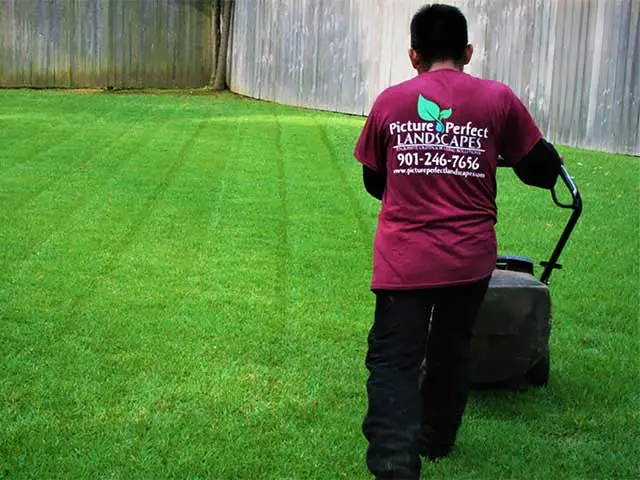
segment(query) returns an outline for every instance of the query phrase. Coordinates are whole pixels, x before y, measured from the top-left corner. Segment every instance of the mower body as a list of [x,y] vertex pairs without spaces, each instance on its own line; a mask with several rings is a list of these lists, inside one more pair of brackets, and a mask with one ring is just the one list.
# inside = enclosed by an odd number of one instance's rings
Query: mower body
[[485,299],[474,327],[471,349],[471,379],[474,384],[492,384],[523,380],[532,385],[541,386],[546,385],[549,377],[549,341],[551,326],[551,303],[549,287],[533,275],[533,261],[520,257],[499,257],[496,269],[493,273]]

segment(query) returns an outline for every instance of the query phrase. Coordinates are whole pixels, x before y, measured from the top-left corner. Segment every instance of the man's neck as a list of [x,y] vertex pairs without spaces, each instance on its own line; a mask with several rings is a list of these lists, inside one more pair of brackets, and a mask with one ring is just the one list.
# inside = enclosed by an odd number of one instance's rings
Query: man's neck
[[464,66],[458,63],[453,60],[444,60],[442,61],[436,61],[432,63],[428,66],[421,66],[418,70],[419,73],[431,72],[439,70],[448,69],[452,69],[457,70],[463,72]]

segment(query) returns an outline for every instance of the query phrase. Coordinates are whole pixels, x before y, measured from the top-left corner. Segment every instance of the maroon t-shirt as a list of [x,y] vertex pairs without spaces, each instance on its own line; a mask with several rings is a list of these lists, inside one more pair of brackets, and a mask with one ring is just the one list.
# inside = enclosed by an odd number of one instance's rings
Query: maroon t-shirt
[[501,165],[515,165],[529,152],[542,136],[529,112],[509,87],[498,82],[483,80],[452,69],[423,73],[410,80],[387,89],[375,101],[355,149],[355,157],[364,165],[387,176],[374,244],[374,260],[372,289],[402,290],[462,284],[486,278],[492,274],[496,259],[496,171],[498,155],[502,156]]

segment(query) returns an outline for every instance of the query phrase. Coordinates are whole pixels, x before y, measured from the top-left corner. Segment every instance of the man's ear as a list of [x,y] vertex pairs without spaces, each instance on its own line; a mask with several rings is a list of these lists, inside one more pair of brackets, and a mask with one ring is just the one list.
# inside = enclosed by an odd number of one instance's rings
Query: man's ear
[[408,51],[409,56],[412,66],[415,70],[419,70],[420,67],[422,62],[421,61],[419,54],[412,48],[411,47]]
[[472,58],[474,50],[473,51],[473,46],[470,44],[468,44],[465,50],[464,59],[464,65],[468,65],[470,62]]

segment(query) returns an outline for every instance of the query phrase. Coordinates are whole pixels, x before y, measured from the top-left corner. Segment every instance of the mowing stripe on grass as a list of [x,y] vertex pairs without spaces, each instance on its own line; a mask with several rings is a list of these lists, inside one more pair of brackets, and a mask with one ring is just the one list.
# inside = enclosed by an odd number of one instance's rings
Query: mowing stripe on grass
[[285,322],[288,320],[289,308],[289,294],[290,290],[289,265],[290,257],[288,233],[288,225],[289,219],[287,201],[287,195],[284,151],[282,141],[282,127],[278,115],[278,108],[274,106],[274,112],[273,116],[276,127],[276,135],[275,142],[277,150],[276,164],[277,172],[277,191],[280,204],[280,211],[277,225],[278,231],[278,253],[279,259],[277,265],[276,283],[277,295],[279,299],[280,316]]
[[370,246],[371,242],[371,231],[370,224],[363,213],[362,209],[353,192],[354,185],[352,179],[348,178],[343,168],[343,162],[339,161],[335,146],[329,138],[325,125],[319,124],[316,116],[316,125],[319,130],[321,138],[330,159],[335,167],[335,171],[342,189],[346,193],[362,236],[363,240],[363,246]]
[[[45,272],[39,268],[40,264],[48,262],[50,258],[63,256],[69,251],[73,252],[75,245],[81,245],[85,240],[82,235],[75,234],[69,235],[66,230],[76,225],[82,226],[96,214],[91,205],[103,200],[99,193],[107,187],[110,175],[115,175],[137,154],[145,154],[144,149],[152,139],[148,137],[148,130],[133,129],[120,138],[124,141],[122,149],[116,143],[93,159],[90,171],[70,171],[64,181],[57,184],[58,191],[53,188],[48,198],[43,197],[33,205],[33,211],[22,211],[20,216],[12,224],[21,230],[4,232],[18,243],[15,248],[7,250],[15,255],[13,262],[18,262],[15,267],[22,271],[21,275],[32,283],[34,278],[42,279]],[[33,231],[38,237],[34,238],[31,244],[24,242],[32,228],[34,220],[41,223],[42,229]],[[57,290],[60,286],[57,280],[51,291]],[[139,133],[142,138],[142,144],[135,141]],[[57,249],[56,244],[71,242]],[[14,269],[10,267],[2,273],[8,274]],[[80,270],[69,274],[82,274]],[[55,275],[59,275],[59,271],[51,271]],[[97,247],[103,253],[103,248]],[[38,288],[37,281],[34,287]]]
[[[15,244],[1,253],[14,257],[7,261],[20,261],[40,250],[49,237],[59,229],[92,198],[108,178],[104,173],[114,171],[128,159],[128,153],[143,149],[146,145],[137,143],[137,138],[141,135],[149,140],[146,130],[136,125],[129,125],[126,132],[121,129],[108,129],[114,132],[110,135],[101,134],[101,129],[111,127],[109,123],[90,122],[99,126],[95,129],[87,129],[86,139],[79,143],[77,153],[73,157],[81,160],[74,163],[64,156],[64,162],[56,161],[53,165],[64,165],[56,178],[47,173],[52,169],[44,163],[43,168],[46,173],[29,172],[46,180],[46,184],[39,187],[37,192],[16,193],[12,195],[19,203],[6,202],[7,208],[2,211],[2,219],[11,227],[0,234]],[[34,222],[44,227],[38,230],[32,228]],[[153,119],[155,115],[148,115],[146,121]],[[16,227],[19,231],[11,231]],[[98,140],[97,135],[103,140]]]

